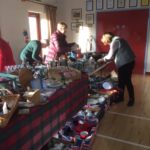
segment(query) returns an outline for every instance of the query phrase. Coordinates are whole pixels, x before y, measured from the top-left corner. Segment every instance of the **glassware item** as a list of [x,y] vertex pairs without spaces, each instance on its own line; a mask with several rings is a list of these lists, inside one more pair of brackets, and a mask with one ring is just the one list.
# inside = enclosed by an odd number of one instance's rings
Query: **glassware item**
[[85,112],[82,110],[78,112],[77,115],[78,116],[82,118],[83,119],[85,119]]
[[105,97],[104,96],[100,96],[98,99],[99,104],[100,103],[103,103],[105,101]]
[[6,73],[10,73],[8,72],[9,70],[9,66],[5,66],[5,69]]
[[113,86],[111,82],[107,82],[107,81],[102,84],[102,85],[104,89],[109,90],[113,88]]
[[25,68],[28,68],[29,64],[28,62],[24,64]]
[[3,106],[2,110],[3,108],[3,114],[7,114],[9,112],[7,104],[7,102],[4,102]]
[[82,140],[80,136],[78,135],[76,135],[76,141],[75,145],[80,147],[82,143]]
[[9,73],[12,72],[12,66],[9,66]]
[[13,72],[16,71],[17,67],[18,66],[14,65],[11,67],[13,68]]
[[20,65],[16,65],[16,69],[19,70],[20,69]]
[[90,111],[88,111],[86,115],[86,117],[92,117],[93,113]]

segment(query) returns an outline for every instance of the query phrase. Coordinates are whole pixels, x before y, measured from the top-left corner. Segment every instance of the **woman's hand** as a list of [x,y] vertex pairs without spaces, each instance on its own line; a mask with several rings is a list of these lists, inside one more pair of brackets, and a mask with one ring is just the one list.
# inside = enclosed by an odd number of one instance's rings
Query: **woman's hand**
[[99,63],[103,63],[105,61],[103,60],[105,59],[101,58],[96,61]]

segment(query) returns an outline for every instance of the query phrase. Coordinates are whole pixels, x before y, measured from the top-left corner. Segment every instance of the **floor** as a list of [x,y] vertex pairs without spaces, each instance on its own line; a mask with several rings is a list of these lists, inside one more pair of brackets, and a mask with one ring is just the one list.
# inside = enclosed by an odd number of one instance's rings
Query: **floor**
[[148,75],[133,75],[133,82],[135,90],[135,105],[132,107],[127,107],[127,92],[125,96],[125,101],[118,104],[113,104],[110,108],[105,114],[99,125],[93,144],[91,150],[150,150],[150,76]]

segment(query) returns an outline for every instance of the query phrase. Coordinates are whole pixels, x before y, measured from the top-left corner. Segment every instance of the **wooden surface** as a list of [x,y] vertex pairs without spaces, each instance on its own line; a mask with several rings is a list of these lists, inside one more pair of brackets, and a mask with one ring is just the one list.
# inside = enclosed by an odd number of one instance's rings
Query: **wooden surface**
[[104,117],[101,121],[92,148],[92,150],[149,150],[150,148],[150,77],[148,74],[147,76],[141,75],[134,75],[132,79],[133,79],[133,82],[135,90],[135,105],[132,107],[127,107],[128,97],[126,93],[124,102],[117,104],[111,106],[109,111],[107,111]]

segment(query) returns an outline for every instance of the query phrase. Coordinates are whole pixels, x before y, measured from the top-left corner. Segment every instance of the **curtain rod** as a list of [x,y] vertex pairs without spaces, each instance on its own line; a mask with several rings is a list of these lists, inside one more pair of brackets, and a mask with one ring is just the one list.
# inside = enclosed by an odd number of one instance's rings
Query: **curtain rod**
[[23,2],[27,1],[38,4],[43,5],[49,6],[50,7],[57,8],[57,7],[52,5],[40,2],[33,0],[22,0]]

